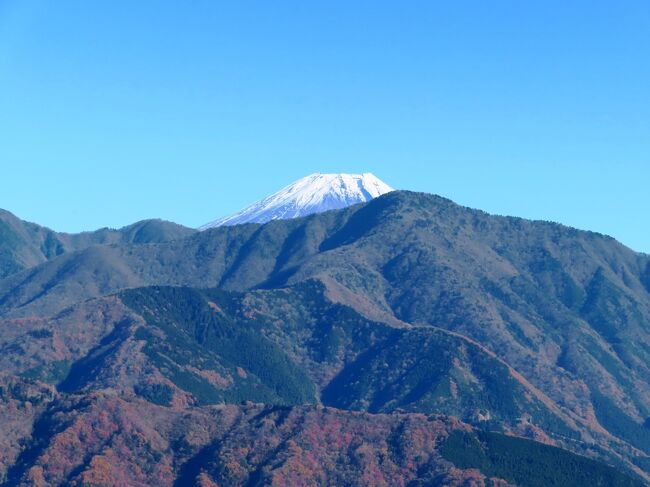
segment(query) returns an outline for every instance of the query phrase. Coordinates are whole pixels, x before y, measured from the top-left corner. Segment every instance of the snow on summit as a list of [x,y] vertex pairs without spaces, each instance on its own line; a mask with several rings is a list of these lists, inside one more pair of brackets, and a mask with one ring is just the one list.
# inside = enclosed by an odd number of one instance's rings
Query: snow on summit
[[371,173],[355,174],[325,174],[317,173],[305,177],[230,216],[224,217],[202,226],[200,230],[226,225],[233,225],[245,223],[264,223],[271,220],[295,218],[329,210],[342,208],[355,204],[365,202],[394,190]]

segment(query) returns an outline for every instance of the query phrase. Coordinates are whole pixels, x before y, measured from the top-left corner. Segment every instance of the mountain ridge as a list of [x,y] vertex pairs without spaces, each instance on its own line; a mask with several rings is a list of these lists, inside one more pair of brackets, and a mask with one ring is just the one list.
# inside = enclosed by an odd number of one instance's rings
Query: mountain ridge
[[0,279],[22,270],[30,268],[63,254],[72,252],[92,246],[122,243],[134,243],[139,244],[165,241],[187,237],[196,231],[175,223],[159,219],[142,220],[118,229],[104,227],[96,230],[77,233],[58,232],[37,224],[22,220],[9,211],[0,209]]
[[[606,236],[553,223],[490,215],[433,195],[395,191],[365,203],[301,218],[215,228],[178,240],[157,243],[99,245],[59,256],[37,266],[0,280],[0,350],[6,350],[14,374],[30,370],[43,380],[71,373],[44,344],[68,343],[82,325],[98,331],[132,323],[144,323],[142,332],[120,326],[109,341],[92,334],[80,341],[77,370],[96,370],[99,375],[61,383],[65,389],[136,386],[150,400],[164,400],[170,392],[158,382],[138,384],[133,372],[148,364],[158,381],[176,381],[188,389],[174,394],[175,401],[209,400],[225,393],[208,389],[204,381],[236,385],[228,400],[247,396],[245,382],[259,380],[266,400],[309,397],[309,381],[316,383],[325,403],[351,410],[392,413],[401,407],[418,413],[439,410],[458,415],[475,426],[488,425],[547,442],[550,437],[565,447],[596,456],[648,478],[650,395],[650,292],[647,281],[650,257],[636,252]],[[155,366],[152,357],[171,356],[160,336],[178,340],[178,353],[214,332],[229,333],[232,328],[249,331],[240,338],[253,344],[270,338],[290,359],[277,357],[287,384],[305,385],[277,395],[275,383],[257,375],[254,367],[240,377],[231,362],[234,356],[197,347],[204,362],[184,363],[183,355]],[[148,302],[140,311],[111,308],[105,299],[121,299],[122,292]],[[346,328],[328,322],[341,306],[351,309],[356,325]],[[538,404],[533,389],[521,388],[508,377],[519,377],[544,396]],[[503,376],[491,377],[484,370],[499,370],[490,353],[506,366]],[[70,306],[87,306],[89,311],[64,320]],[[316,294],[299,290],[312,281],[323,288]],[[121,364],[119,357],[142,357],[139,362]],[[31,362],[34,353],[43,355],[45,363]],[[158,300],[155,293],[169,293],[173,298]],[[318,377],[316,362],[328,364]],[[449,360],[429,361],[447,352]],[[148,355],[135,353],[144,342]],[[308,381],[290,363],[307,372]],[[268,316],[270,321],[257,321],[254,316]],[[363,332],[370,325],[375,336]],[[419,355],[420,348],[433,352]]]

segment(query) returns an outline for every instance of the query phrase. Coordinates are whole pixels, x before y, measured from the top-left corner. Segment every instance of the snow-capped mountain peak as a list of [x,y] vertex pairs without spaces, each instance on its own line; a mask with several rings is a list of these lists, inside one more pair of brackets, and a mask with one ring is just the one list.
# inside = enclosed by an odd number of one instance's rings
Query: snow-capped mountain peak
[[272,220],[294,218],[329,210],[343,208],[351,205],[368,201],[385,193],[394,190],[371,173],[355,174],[328,174],[316,173],[305,177],[230,216],[218,219],[199,228],[203,230],[219,226],[246,223],[264,223]]

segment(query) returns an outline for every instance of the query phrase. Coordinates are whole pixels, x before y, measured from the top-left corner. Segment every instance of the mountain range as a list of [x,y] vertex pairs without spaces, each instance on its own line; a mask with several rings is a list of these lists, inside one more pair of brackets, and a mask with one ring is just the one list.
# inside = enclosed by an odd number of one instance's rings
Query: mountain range
[[650,479],[650,258],[627,248],[610,237],[553,223],[490,215],[430,194],[391,190],[386,184],[356,205],[359,192],[332,211],[311,202],[331,201],[322,194],[339,193],[344,177],[323,181],[324,174],[307,177],[325,192],[293,191],[309,216],[274,211],[288,200],[274,197],[238,218],[264,218],[265,224],[224,220],[200,232],[167,222],[147,220],[122,229],[67,235],[26,223],[7,213],[0,214],[0,409],[3,418],[0,478],[10,485],[647,485]]

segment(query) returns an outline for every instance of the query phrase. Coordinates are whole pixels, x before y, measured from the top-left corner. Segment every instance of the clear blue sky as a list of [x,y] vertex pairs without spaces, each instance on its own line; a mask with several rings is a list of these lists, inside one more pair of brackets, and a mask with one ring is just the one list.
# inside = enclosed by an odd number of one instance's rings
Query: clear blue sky
[[161,217],[194,227],[231,212],[311,172],[372,172],[395,187],[441,194],[463,204],[497,213],[552,220],[610,234],[637,250],[650,252],[650,1],[580,1],[242,1],[0,0],[0,206],[22,217],[65,232],[124,225],[143,218]]

